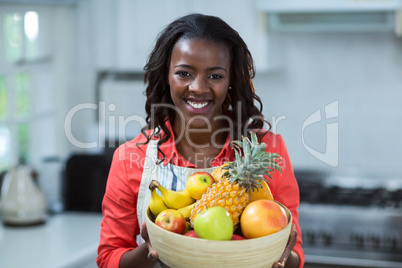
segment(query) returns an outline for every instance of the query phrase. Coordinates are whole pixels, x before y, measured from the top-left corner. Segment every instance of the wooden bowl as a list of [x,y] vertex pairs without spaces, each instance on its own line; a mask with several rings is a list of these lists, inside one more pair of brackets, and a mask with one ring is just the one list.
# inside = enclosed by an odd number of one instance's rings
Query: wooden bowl
[[148,208],[147,212],[146,223],[149,236],[152,246],[158,254],[160,260],[169,267],[176,268],[186,268],[190,267],[194,268],[217,267],[236,267],[243,268],[272,267],[273,263],[279,260],[286,246],[290,233],[292,225],[292,216],[289,210],[284,206],[278,202],[286,211],[288,218],[288,224],[285,228],[278,232],[267,236],[252,239],[227,241],[216,241],[189,237],[170,232],[154,224],[154,217]]

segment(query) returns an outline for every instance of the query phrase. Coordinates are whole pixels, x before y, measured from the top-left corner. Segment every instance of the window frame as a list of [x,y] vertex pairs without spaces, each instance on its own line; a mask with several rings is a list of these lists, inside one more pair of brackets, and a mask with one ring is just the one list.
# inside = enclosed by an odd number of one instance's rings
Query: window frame
[[[28,163],[38,164],[40,162],[41,152],[36,152],[38,145],[33,142],[34,138],[42,131],[38,128],[40,120],[49,118],[54,121],[54,108],[44,114],[38,111],[38,107],[42,104],[38,100],[36,88],[38,86],[37,77],[39,73],[44,73],[49,72],[47,80],[51,83],[53,79],[51,72],[53,64],[52,57],[52,52],[49,48],[53,44],[49,44],[51,32],[51,27],[46,30],[42,37],[42,43],[46,45],[38,54],[37,58],[27,59],[26,54],[26,37],[24,29],[24,21],[26,12],[31,11],[38,12],[39,20],[43,17],[51,18],[52,14],[51,7],[28,5],[13,5],[0,3],[0,75],[6,76],[7,94],[7,101],[8,105],[6,118],[0,118],[0,124],[4,124],[9,127],[11,134],[11,163],[7,166],[0,165],[0,170],[9,168],[18,163],[19,157],[19,150],[17,133],[19,124],[23,123],[27,123],[29,128],[28,147]],[[4,31],[4,19],[6,15],[11,13],[20,13],[22,16],[22,29],[23,39],[21,49],[22,51],[20,59],[14,62],[9,62],[6,60]],[[29,98],[30,100],[30,112],[25,117],[18,117],[16,109],[16,87],[15,83],[16,75],[20,73],[27,73],[30,78]]]

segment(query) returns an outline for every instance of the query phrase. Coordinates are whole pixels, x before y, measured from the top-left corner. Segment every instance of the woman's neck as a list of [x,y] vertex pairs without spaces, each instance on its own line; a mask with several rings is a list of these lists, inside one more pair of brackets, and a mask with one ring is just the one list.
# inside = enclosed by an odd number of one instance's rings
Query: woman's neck
[[194,147],[197,149],[197,147],[203,147],[208,146],[221,147],[225,143],[228,131],[224,131],[227,130],[227,122],[223,121],[217,121],[213,123],[209,126],[204,128],[195,128],[188,125],[183,126],[180,120],[176,120],[173,125],[173,130],[175,138],[176,144],[181,144],[185,146]]
[[206,128],[202,129],[202,128],[181,127],[181,125],[175,123],[173,127],[175,138],[177,151],[189,161],[201,168],[211,167],[213,159],[220,153],[228,135],[228,131],[225,131],[226,127],[222,123],[211,127],[210,129]]

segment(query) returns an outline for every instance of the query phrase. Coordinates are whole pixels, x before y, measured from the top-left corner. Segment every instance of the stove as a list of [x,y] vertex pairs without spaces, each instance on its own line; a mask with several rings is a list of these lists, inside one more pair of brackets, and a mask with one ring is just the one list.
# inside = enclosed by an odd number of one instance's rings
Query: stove
[[295,171],[300,190],[300,197],[299,218],[303,241],[303,247],[306,257],[305,267],[368,267],[385,268],[389,267],[402,268],[402,181],[397,179],[380,179],[376,177],[331,175],[319,172]]

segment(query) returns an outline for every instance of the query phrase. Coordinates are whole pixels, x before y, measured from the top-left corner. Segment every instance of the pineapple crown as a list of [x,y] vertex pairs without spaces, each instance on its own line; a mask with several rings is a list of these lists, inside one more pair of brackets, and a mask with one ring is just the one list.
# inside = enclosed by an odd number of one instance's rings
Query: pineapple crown
[[263,175],[267,176],[272,180],[272,176],[275,171],[282,173],[283,168],[279,163],[283,158],[277,153],[270,153],[266,151],[267,147],[265,143],[259,143],[256,135],[257,134],[250,130],[250,136],[251,140],[247,137],[242,136],[242,141],[232,141],[235,154],[235,160],[222,168],[227,170],[222,176],[229,179],[231,183],[236,182],[247,189],[249,191],[253,191],[262,188],[261,181],[264,180],[268,183],[270,182]]

